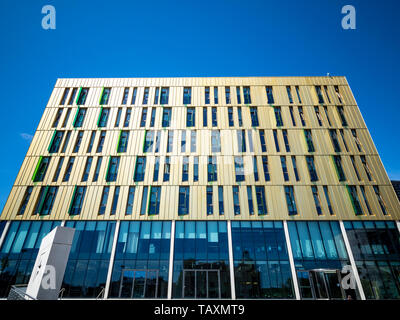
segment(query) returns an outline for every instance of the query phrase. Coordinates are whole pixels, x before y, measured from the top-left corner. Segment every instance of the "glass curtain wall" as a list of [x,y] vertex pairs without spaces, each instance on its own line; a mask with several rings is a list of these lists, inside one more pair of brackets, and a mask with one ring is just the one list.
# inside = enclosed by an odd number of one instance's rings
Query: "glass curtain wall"
[[177,221],[176,223],[174,257],[174,265],[172,289],[172,298],[201,298],[208,299],[231,298],[229,266],[227,226],[226,221]]
[[293,299],[294,295],[293,284],[282,221],[269,222],[261,221],[232,221],[232,239],[235,279],[236,297],[248,299]]
[[400,299],[400,235],[394,221],[368,221],[362,222],[360,221],[344,222],[346,231],[358,270],[360,279],[367,299]]

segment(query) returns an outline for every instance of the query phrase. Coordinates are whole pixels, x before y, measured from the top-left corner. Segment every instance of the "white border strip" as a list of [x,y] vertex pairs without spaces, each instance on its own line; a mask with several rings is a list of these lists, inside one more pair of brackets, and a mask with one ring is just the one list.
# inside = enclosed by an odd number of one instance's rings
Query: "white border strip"
[[231,224],[231,220],[227,220],[227,224],[228,242],[229,262],[230,274],[231,290],[231,294],[232,300],[236,300],[235,284],[234,269],[233,253],[232,240]]
[[285,219],[283,222],[285,236],[288,253],[291,270],[293,281],[295,292],[296,300],[301,300],[299,286],[298,284],[297,275],[295,267],[293,255],[291,245],[290,238],[288,230],[287,222]]
[[170,248],[169,265],[168,282],[168,286],[167,299],[172,299],[172,289],[173,275],[174,249],[175,229],[175,220],[172,220],[171,226],[170,239]]
[[113,243],[111,252],[109,265],[108,270],[106,283],[104,295],[104,299],[107,299],[108,297],[111,280],[114,261],[117,243],[119,234],[120,223],[119,219],[118,221],[117,219],[115,228],[114,233]]
[[0,236],[0,250],[2,246],[2,245],[8,231],[11,221],[7,221],[4,229],[2,234]]

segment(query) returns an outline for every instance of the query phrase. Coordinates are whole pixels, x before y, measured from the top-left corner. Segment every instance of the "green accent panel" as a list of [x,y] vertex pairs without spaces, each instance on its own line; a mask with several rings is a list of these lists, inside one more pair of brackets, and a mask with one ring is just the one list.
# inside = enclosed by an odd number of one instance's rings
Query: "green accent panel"
[[40,156],[39,160],[35,169],[34,173],[32,177],[32,181],[36,181],[35,180],[37,173],[38,170],[42,161],[43,157],[44,156]]
[[68,211],[69,214],[71,214],[71,211],[72,207],[76,192],[77,186],[75,186],[74,189],[72,197]]
[[43,198],[42,196],[41,203],[39,205],[38,211],[39,215],[41,214],[42,208],[44,204],[44,201],[46,197],[48,192],[49,186],[46,186],[45,190],[44,191]]
[[56,130],[57,131],[55,128],[52,138],[48,147],[48,152],[50,152],[50,149],[56,134]]
[[107,182],[108,182],[107,178],[108,176],[111,160],[111,155],[109,158],[109,161],[106,173],[106,177],[105,178]]
[[78,102],[82,89],[82,87],[80,87],[76,100],[76,104],[78,104]]
[[340,183],[340,177],[338,169],[336,163],[334,159],[334,157],[332,154],[331,157],[335,170],[335,171],[337,175],[338,180]]
[[358,216],[359,214],[358,215],[356,210],[354,201],[351,195],[350,188],[347,184],[346,187],[351,203],[353,208],[353,210],[355,215]]
[[118,153],[119,146],[122,132],[122,130],[120,130],[120,131],[117,144],[117,148],[116,152]]
[[146,138],[147,134],[147,130],[145,130],[144,135],[143,147],[142,148],[144,154],[145,152],[144,150]]
[[100,121],[103,108],[103,106],[101,106],[99,115],[97,123],[98,128],[99,127],[99,123]]
[[101,102],[104,90],[104,87],[103,87],[101,92],[99,101],[99,105],[101,105]]
[[77,117],[79,113],[80,108],[78,105],[77,111],[75,115],[73,123],[73,127],[75,128],[76,122]]

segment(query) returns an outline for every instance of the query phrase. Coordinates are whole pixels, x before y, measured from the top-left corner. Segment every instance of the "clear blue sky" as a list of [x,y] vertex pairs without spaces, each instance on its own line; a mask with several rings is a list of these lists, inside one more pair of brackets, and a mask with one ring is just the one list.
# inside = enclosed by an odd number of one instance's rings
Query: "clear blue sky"
[[[0,141],[0,210],[5,203],[30,143],[29,137],[34,134],[57,77],[147,77],[192,76],[295,76],[332,74],[346,76],[352,89],[390,178],[400,180],[399,135],[400,106],[395,96],[400,90],[399,75],[400,1],[313,0],[246,1],[228,0],[137,1],[19,0],[0,0],[0,90],[1,94]],[[354,5],[357,15],[357,30],[343,30],[341,26],[341,8],[347,4]],[[48,3],[56,8],[56,30],[43,30],[41,8]],[[386,82],[377,82],[381,77]]]

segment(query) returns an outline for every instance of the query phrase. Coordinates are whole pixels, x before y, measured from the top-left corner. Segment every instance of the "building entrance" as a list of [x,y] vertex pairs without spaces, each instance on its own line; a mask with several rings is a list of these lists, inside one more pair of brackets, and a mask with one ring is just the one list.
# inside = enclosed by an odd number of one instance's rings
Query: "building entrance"
[[345,299],[349,293],[344,290],[341,286],[341,282],[342,278],[341,275],[340,270],[334,269],[312,269],[314,270],[301,271],[297,271],[297,274],[299,285],[300,292],[302,300],[303,299],[330,300]]
[[157,298],[158,282],[158,274],[159,270],[145,269],[123,269],[122,273],[119,294],[119,298],[131,298],[135,299],[146,298]]
[[197,270],[189,269],[183,269],[183,275],[182,298],[188,298],[221,299],[221,289],[220,270],[216,269],[201,269]]

